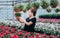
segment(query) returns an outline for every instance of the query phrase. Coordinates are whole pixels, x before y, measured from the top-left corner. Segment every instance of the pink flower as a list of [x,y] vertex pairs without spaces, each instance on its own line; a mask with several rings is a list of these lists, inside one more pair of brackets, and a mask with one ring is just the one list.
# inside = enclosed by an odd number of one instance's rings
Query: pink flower
[[26,34],[25,35],[31,34],[29,33],[31,32],[26,32]]
[[19,38],[19,36],[18,35],[14,35],[10,38]]
[[34,38],[33,34],[32,36],[28,37],[30,38]]
[[23,34],[22,30],[21,32],[20,30],[19,34]]
[[0,33],[0,36],[3,37],[4,37],[4,33]]
[[57,36],[54,36],[54,38],[57,38]]
[[5,33],[8,34],[10,32],[6,30]]

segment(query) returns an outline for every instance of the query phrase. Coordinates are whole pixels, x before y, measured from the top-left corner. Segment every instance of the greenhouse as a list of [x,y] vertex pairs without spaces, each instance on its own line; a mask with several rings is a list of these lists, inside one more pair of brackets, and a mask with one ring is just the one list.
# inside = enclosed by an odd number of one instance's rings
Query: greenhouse
[[60,38],[60,1],[58,0],[0,0],[0,38]]

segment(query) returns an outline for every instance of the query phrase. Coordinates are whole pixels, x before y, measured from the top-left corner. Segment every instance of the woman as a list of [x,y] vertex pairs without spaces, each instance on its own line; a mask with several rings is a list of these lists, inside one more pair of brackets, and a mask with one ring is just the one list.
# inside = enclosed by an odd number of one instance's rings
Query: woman
[[24,22],[25,24],[24,30],[30,32],[34,32],[34,29],[36,21],[35,14],[36,16],[36,11],[32,9],[31,11],[30,9],[29,17],[25,20],[24,21],[21,17],[20,20],[20,22]]

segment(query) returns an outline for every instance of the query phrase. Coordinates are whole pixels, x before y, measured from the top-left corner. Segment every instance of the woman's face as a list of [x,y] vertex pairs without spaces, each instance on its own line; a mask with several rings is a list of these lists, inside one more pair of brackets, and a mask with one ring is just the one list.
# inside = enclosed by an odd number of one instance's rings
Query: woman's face
[[31,17],[33,15],[30,9],[29,13],[29,17]]

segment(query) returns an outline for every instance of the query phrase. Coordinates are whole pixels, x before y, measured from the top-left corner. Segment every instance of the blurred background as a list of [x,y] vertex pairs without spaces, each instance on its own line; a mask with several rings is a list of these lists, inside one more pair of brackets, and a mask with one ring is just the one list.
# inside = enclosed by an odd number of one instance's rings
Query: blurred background
[[[17,4],[24,4],[31,3],[36,1],[37,2],[41,2],[41,0],[0,0],[0,20],[5,20],[10,19],[14,19],[14,5]],[[36,17],[38,18],[39,15],[47,14],[60,14],[60,12],[56,13],[53,7],[52,9],[53,10],[49,13],[45,10],[47,9],[44,9],[40,6],[37,11]],[[58,0],[58,7],[60,7],[60,1]],[[51,0],[47,1],[49,0],[45,0],[49,3],[50,1]]]

